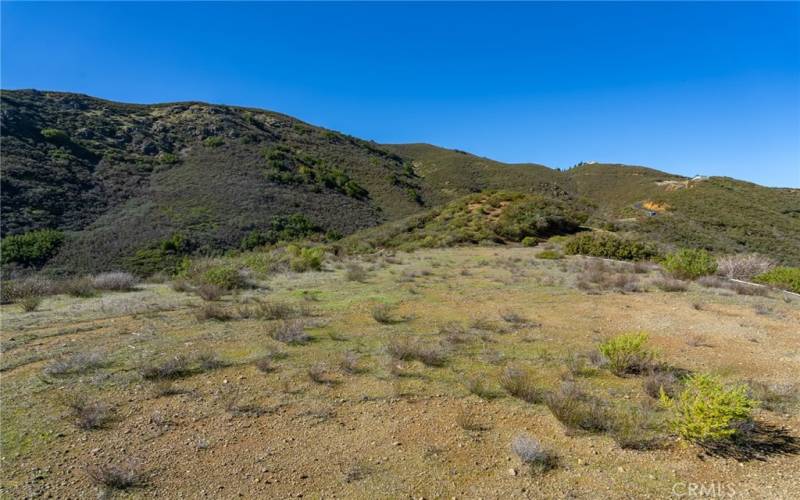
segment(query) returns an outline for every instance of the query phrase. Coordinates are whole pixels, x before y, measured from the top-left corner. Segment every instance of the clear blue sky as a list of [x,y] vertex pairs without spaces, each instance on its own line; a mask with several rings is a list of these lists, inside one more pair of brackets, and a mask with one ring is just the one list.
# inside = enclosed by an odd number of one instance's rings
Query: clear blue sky
[[641,164],[681,174],[727,175],[768,185],[800,187],[800,3],[490,4],[217,4],[213,3],[59,4],[2,2],[2,87],[74,91],[121,101],[145,103],[190,100],[261,107],[290,114],[303,120],[379,142],[425,142],[465,150],[507,162],[536,162],[559,168],[587,160]]

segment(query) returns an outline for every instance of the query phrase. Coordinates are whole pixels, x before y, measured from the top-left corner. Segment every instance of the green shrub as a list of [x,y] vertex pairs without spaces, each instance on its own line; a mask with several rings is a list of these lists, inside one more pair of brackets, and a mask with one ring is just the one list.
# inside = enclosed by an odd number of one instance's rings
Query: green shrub
[[767,272],[757,275],[754,279],[754,281],[783,288],[796,293],[800,293],[800,267],[777,267]]
[[528,236],[521,240],[521,244],[526,247],[533,247],[537,245],[539,241],[537,238]]
[[162,153],[159,157],[159,163],[166,165],[170,165],[178,163],[180,160],[178,156],[174,154],[170,153]]
[[662,264],[665,270],[675,277],[682,279],[695,279],[702,276],[711,275],[715,273],[717,269],[717,263],[713,256],[706,251],[701,249],[682,249],[677,252],[668,255]]
[[290,267],[292,271],[299,272],[305,272],[311,270],[320,270],[321,268],[324,255],[324,250],[319,247],[302,247],[295,245],[289,245],[286,249],[290,257]]
[[545,250],[536,254],[536,258],[543,259],[551,260],[555,260],[562,259],[563,255],[557,251],[551,250]]
[[716,377],[706,374],[698,374],[687,378],[684,389],[673,399],[662,392],[660,399],[663,406],[671,411],[670,424],[673,430],[686,440],[702,443],[711,443],[726,440],[734,436],[737,432],[736,424],[750,419],[752,411],[758,402],[749,398],[747,385],[726,386]]
[[251,250],[261,246],[277,243],[281,241],[291,241],[306,238],[322,231],[320,227],[301,214],[293,214],[288,216],[279,216],[273,217],[267,230],[254,230],[247,234],[242,240],[240,244],[241,249],[246,250]]
[[658,255],[656,248],[652,244],[618,236],[612,233],[596,232],[580,233],[567,241],[565,245],[565,253],[572,255],[578,254],[624,260],[645,260],[650,259]]
[[15,263],[26,266],[40,266],[56,254],[59,248],[64,243],[64,234],[60,231],[49,229],[38,230],[19,235],[8,236],[2,240],[2,264]]
[[214,266],[205,270],[200,277],[201,284],[213,285],[226,290],[232,290],[242,288],[246,285],[244,278],[236,268],[221,266]]
[[187,255],[191,252],[193,245],[189,240],[178,233],[171,237],[139,250],[125,260],[125,268],[139,276],[150,276],[159,272],[163,272],[172,275],[179,273],[187,264]]
[[643,371],[651,365],[655,355],[644,346],[649,336],[643,332],[618,335],[599,345],[599,352],[608,360],[609,368],[616,374],[620,376],[629,373],[638,373]]
[[224,144],[224,139],[219,136],[212,136],[204,139],[202,144],[206,147],[210,147],[213,148],[218,147]]
[[40,131],[42,136],[49,142],[57,144],[61,144],[68,143],[70,140],[68,134],[64,131],[59,129],[53,128],[45,128]]

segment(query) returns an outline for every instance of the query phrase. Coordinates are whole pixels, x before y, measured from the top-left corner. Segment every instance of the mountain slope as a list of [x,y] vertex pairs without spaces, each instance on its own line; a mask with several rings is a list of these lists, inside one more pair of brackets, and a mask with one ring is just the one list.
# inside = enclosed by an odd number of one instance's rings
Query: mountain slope
[[0,143],[2,150],[2,232],[4,237],[46,227],[66,231],[65,245],[47,265],[51,272],[88,272],[125,267],[129,257],[179,235],[189,240],[191,252],[212,253],[238,247],[250,234],[267,231],[279,219],[300,213],[320,233],[347,234],[421,213],[472,193],[488,190],[505,190],[551,197],[590,213],[588,225],[614,225],[669,246],[701,246],[719,252],[759,251],[789,264],[800,264],[800,190],[767,188],[727,178],[689,179],[643,167],[605,164],[581,165],[561,172],[538,164],[507,164],[426,144],[381,145],[310,125],[288,116],[263,110],[191,102],[150,105],[121,104],[76,94],[25,90],[1,92]]
[[147,105],[120,104],[74,94],[28,91],[3,91],[2,96],[2,224],[4,236],[46,227],[73,231],[54,264],[89,270],[119,266],[124,256],[178,232],[188,233],[200,248],[231,248],[249,231],[267,226],[274,217],[301,213],[326,230],[345,234],[417,211],[422,201],[417,193],[418,181],[400,158],[368,142],[311,126],[281,114],[242,108],[194,103]]

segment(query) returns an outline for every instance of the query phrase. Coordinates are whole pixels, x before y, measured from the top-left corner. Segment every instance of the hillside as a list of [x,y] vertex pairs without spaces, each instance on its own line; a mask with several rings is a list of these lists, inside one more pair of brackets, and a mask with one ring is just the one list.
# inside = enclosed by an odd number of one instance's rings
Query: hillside
[[702,246],[720,252],[759,251],[790,264],[800,264],[800,190],[766,188],[732,179],[714,178],[695,181],[643,167],[601,164],[581,165],[561,172],[538,164],[507,164],[426,144],[381,145],[303,123],[289,116],[262,110],[191,102],[150,105],[121,104],[76,94],[27,90],[2,92],[1,138],[2,158],[2,237],[48,228],[65,231],[65,243],[45,267],[52,273],[92,272],[129,266],[131,258],[180,237],[187,253],[214,253],[242,247],[243,242],[270,242],[261,236],[293,216],[302,216],[303,235],[329,239],[425,212],[466,195],[487,190],[503,190],[548,196],[590,212],[589,226],[607,226],[610,222],[625,230],[642,233],[668,246]]
[[370,143],[303,123],[287,116],[258,110],[198,103],[182,103],[144,106],[114,103],[76,94],[28,91],[6,91],[2,93],[2,223],[4,236],[47,227],[71,231],[68,240],[52,265],[88,270],[119,266],[126,255],[180,232],[191,238],[197,248],[232,248],[250,231],[268,226],[274,217],[301,213],[324,230],[344,234],[416,211],[423,201],[415,195],[418,181],[403,160]]

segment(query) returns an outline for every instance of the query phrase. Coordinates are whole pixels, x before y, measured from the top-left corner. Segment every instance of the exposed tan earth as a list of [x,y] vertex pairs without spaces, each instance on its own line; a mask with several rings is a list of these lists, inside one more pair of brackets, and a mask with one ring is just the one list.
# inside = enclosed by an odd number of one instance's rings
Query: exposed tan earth
[[[368,272],[363,282],[347,280],[344,262],[327,262],[323,272],[277,274],[258,288],[227,296],[217,304],[233,314],[256,301],[277,301],[302,307],[304,324],[313,341],[303,345],[286,345],[269,337],[276,321],[234,318],[227,321],[198,319],[197,312],[207,304],[194,294],[174,291],[169,284],[147,284],[130,293],[106,293],[94,298],[48,297],[35,312],[22,312],[18,305],[2,305],[2,498],[87,498],[103,492],[89,477],[94,465],[135,463],[145,476],[144,485],[106,493],[122,498],[664,498],[683,496],[702,484],[706,496],[800,499],[800,419],[796,406],[787,411],[756,410],[755,418],[767,431],[759,445],[725,455],[714,454],[669,435],[657,450],[623,450],[609,435],[568,432],[544,404],[531,404],[507,395],[497,380],[506,365],[531,367],[545,388],[553,389],[570,376],[565,364],[571,356],[596,350],[600,341],[624,332],[645,331],[663,363],[689,371],[714,373],[729,382],[757,381],[787,383],[800,380],[800,299],[774,291],[766,296],[737,295],[730,291],[690,284],[687,291],[664,292],[651,285],[657,271],[635,274],[644,292],[582,291],[575,286],[584,258],[537,260],[538,248],[469,247],[380,256],[361,263]],[[654,401],[642,389],[642,376],[619,377],[602,368],[578,382],[617,407]],[[192,356],[212,352],[225,364],[173,380],[173,395],[164,395],[164,384],[143,378],[140,367],[180,355]],[[444,366],[427,366],[417,361],[393,361],[385,348],[391,339],[406,335],[448,346]],[[535,438],[559,457],[555,469],[531,474],[512,451],[511,440],[521,432]],[[113,407],[113,419],[98,430],[77,429],[66,403],[77,393]],[[104,363],[83,373],[52,375],[45,370],[54,361],[76,353],[98,353]],[[283,351],[270,373],[261,372],[254,363],[271,350]],[[381,324],[372,317],[376,304],[390,304],[393,321]],[[359,369],[351,374],[339,366],[346,351],[357,352]],[[462,326],[464,338],[447,342],[447,332],[453,322]],[[473,417],[479,430],[465,430],[459,423],[465,413]],[[487,385],[481,398],[467,386],[477,378]],[[317,383],[308,374],[310,367],[323,372]]]

